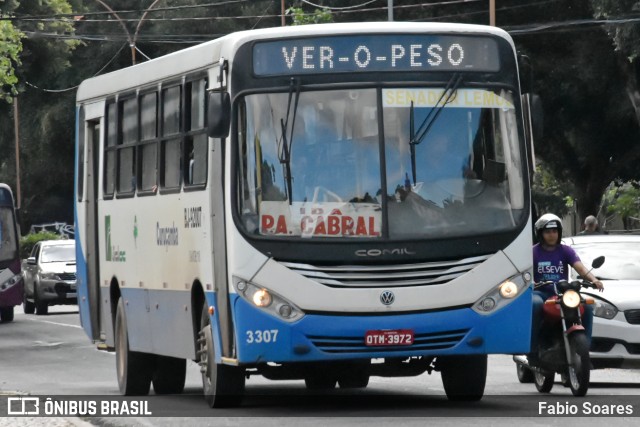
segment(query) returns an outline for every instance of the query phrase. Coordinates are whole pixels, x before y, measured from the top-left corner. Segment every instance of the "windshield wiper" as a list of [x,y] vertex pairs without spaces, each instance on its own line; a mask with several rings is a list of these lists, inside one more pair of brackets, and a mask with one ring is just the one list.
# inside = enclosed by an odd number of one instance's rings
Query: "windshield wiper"
[[[290,206],[292,203],[292,187],[291,164],[290,166],[294,129],[300,93],[300,82],[294,78],[291,79],[288,97],[287,112],[285,119],[280,118],[281,130],[282,134],[281,141],[281,149],[278,154],[280,163],[285,167],[286,193]],[[291,111],[291,104],[294,92],[295,92],[295,98],[292,117],[291,133],[287,139],[287,131],[290,113]]]
[[410,142],[409,140],[410,149],[413,184],[416,185],[416,161],[415,146],[420,144],[424,139],[441,113],[445,106],[451,102],[455,98],[457,91],[463,80],[461,74],[454,74],[445,87],[439,99],[429,113],[422,122],[416,131],[415,129],[414,104],[412,100],[410,107]]

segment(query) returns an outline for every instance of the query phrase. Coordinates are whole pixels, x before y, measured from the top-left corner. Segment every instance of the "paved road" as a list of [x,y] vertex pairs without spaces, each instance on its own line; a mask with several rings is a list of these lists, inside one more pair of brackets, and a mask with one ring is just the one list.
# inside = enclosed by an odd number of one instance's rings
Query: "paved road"
[[[87,418],[88,422],[100,425],[184,425],[186,419],[163,417],[170,414],[189,418],[188,425],[279,425],[306,425],[318,420],[314,417],[323,417],[323,423],[358,425],[374,423],[378,425],[400,425],[424,424],[426,417],[432,418],[428,424],[451,425],[454,419],[468,423],[469,419],[456,417],[474,417],[482,425],[514,425],[511,416],[523,416],[522,407],[527,409],[526,415],[536,415],[541,401],[560,402],[560,406],[581,405],[586,401],[598,405],[615,403],[632,404],[635,416],[640,413],[640,371],[602,370],[593,372],[590,393],[586,399],[574,399],[569,390],[557,383],[550,396],[539,395],[532,384],[519,384],[515,377],[515,368],[509,356],[490,356],[485,399],[475,405],[463,405],[449,402],[444,395],[439,375],[423,375],[411,378],[372,378],[370,385],[366,390],[336,390],[320,397],[307,391],[302,381],[271,382],[254,376],[247,383],[247,397],[240,409],[209,410],[201,397],[200,377],[197,365],[189,361],[185,394],[178,396],[149,397],[154,414],[162,417],[105,419]],[[114,355],[96,350],[79,326],[77,307],[52,307],[49,316],[24,315],[17,309],[14,323],[0,324],[2,343],[0,370],[0,394],[63,395],[101,398],[118,395]],[[0,427],[7,425],[43,425],[43,419],[6,419],[0,419]],[[521,423],[530,425],[553,424],[558,418],[523,418]],[[76,419],[48,418],[46,424],[65,427],[81,421]],[[624,418],[606,418],[607,425],[624,425]],[[197,416],[217,418],[193,418]]]

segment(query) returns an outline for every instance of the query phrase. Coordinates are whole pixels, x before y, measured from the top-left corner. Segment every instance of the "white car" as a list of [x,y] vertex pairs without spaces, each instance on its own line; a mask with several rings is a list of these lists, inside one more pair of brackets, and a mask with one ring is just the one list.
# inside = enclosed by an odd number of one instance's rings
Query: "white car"
[[605,284],[603,293],[593,289],[583,289],[584,294],[595,298],[593,331],[590,356],[594,368],[640,368],[640,235],[601,235],[581,235],[562,239],[564,243],[571,246],[579,255],[583,264],[589,268],[593,259],[601,255],[605,256],[604,266],[592,272]]
[[23,306],[26,314],[31,314],[35,311],[37,315],[47,314],[49,306],[60,304],[77,304],[76,283],[76,273],[75,244],[74,240],[47,240],[38,242],[34,246],[29,257],[23,263],[24,285],[24,301]]

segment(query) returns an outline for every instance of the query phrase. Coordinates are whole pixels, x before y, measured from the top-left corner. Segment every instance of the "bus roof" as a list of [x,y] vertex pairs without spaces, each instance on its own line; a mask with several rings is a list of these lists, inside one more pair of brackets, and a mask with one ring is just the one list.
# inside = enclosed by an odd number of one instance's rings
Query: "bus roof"
[[85,80],[79,86],[77,94],[77,102],[82,102],[129,90],[155,82],[179,77],[191,72],[206,69],[218,63],[220,57],[231,59],[236,48],[249,41],[285,37],[324,36],[331,35],[376,33],[380,34],[391,33],[455,33],[490,34],[504,38],[514,47],[513,41],[507,32],[499,28],[481,25],[445,23],[395,22],[339,23],[280,27],[234,32],[217,39],[194,46],[139,64]]

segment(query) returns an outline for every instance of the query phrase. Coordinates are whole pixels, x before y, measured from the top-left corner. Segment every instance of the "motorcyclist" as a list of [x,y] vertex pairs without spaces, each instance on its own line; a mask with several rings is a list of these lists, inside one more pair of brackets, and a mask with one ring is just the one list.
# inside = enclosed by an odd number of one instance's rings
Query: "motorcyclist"
[[[593,283],[601,292],[604,288],[602,282],[595,277],[584,265],[574,250],[570,247],[561,243],[562,235],[562,222],[559,217],[550,213],[541,216],[535,223],[536,237],[538,241],[533,247],[534,282],[568,280],[569,266],[573,267],[581,277]],[[538,364],[538,344],[542,320],[542,308],[545,300],[555,294],[553,283],[533,290],[533,308],[531,346],[531,352],[529,356],[529,363],[534,365]],[[590,305],[586,305],[582,320],[589,343],[591,338],[593,319],[593,310]]]

